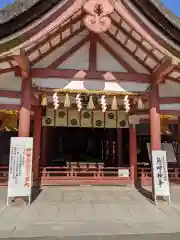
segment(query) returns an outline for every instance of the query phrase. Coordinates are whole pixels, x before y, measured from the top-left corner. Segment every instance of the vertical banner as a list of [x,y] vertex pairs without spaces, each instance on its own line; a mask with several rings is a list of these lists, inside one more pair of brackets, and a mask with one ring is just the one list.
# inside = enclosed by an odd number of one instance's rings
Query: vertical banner
[[9,202],[9,198],[20,197],[28,197],[29,201],[29,205],[30,203],[31,196],[32,178],[32,166],[33,144],[33,138],[29,137],[12,137],[11,140],[10,152],[9,165],[8,189],[7,202],[8,204]]
[[153,150],[152,152],[152,156],[153,174],[154,194],[155,201],[156,203],[157,196],[168,197],[170,202],[170,197],[169,182],[168,173],[167,160],[167,156],[166,151],[160,150]]

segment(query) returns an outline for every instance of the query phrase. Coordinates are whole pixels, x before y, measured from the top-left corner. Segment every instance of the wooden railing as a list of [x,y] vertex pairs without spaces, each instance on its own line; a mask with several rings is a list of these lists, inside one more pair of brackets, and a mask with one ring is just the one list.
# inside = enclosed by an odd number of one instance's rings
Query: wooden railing
[[[138,168],[138,175],[137,177],[141,184],[144,185],[151,185],[152,183],[152,177],[151,168]],[[168,168],[168,172],[169,178],[170,183],[173,183],[180,184],[180,168]]]
[[[40,170],[38,182],[42,185],[63,185],[96,184],[102,185],[109,184],[117,185],[124,184],[130,184],[132,183],[130,175],[130,168],[112,168],[104,167],[100,165],[93,164],[88,166],[87,165],[66,167],[41,167]],[[144,168],[140,167],[142,168],[138,168],[137,177],[138,181],[143,185],[152,185],[152,176],[150,167]],[[169,175],[169,179],[170,183],[180,184],[180,168],[168,168]],[[8,166],[0,166],[0,186],[6,186],[8,181]],[[118,169],[125,169],[129,170],[129,177],[121,177],[118,173]]]
[[[118,173],[118,168],[103,167],[102,165],[92,165],[92,164],[88,166],[86,165],[82,165],[78,167],[77,166],[65,167],[49,167],[41,168],[39,180],[41,181],[41,185],[62,185],[67,184],[71,185],[78,184],[127,184],[131,184],[131,182],[130,173],[128,177],[120,177]],[[129,170],[131,169],[127,168],[125,168]]]

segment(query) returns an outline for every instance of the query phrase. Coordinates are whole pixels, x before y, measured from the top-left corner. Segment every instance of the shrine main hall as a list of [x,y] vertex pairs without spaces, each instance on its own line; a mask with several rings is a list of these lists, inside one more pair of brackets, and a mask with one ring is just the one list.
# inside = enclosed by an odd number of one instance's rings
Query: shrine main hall
[[151,150],[167,150],[167,156],[169,177],[170,183],[180,183],[180,19],[168,10],[159,1],[149,0],[37,0],[22,1],[18,0],[0,11],[0,181],[0,185],[7,185],[10,148],[10,137],[33,137],[33,179],[34,185],[56,185],[95,184],[105,185],[134,184],[138,182],[144,185],[152,185],[151,162]]

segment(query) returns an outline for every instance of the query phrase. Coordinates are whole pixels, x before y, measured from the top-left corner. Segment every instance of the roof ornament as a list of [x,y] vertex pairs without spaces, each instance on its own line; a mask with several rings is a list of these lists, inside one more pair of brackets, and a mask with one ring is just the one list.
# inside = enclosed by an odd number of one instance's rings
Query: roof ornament
[[90,0],[84,5],[84,9],[87,14],[84,19],[84,23],[87,28],[91,31],[95,32],[96,33],[100,33],[105,32],[110,28],[111,24],[111,20],[108,15],[109,15],[114,11],[114,7],[109,3],[109,0]]

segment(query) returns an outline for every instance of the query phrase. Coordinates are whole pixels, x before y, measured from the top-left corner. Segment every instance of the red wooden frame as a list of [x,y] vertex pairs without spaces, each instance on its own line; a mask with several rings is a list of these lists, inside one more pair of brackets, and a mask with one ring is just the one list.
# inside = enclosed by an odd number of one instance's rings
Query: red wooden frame
[[97,70],[97,35],[92,33],[91,33],[89,37],[90,41],[89,56],[89,71],[91,71],[92,72]]
[[178,66],[178,64],[177,60],[171,57],[166,57],[166,58],[162,63],[161,65],[160,65],[153,71],[152,76],[153,79],[156,83],[157,84],[161,83],[164,79],[165,81],[165,77],[171,73],[174,69],[174,68]]
[[[151,76],[146,74],[133,73],[119,72],[115,72],[99,71],[93,72],[86,70],[76,70],[70,69],[66,70],[61,69],[61,70],[46,68],[32,68],[31,71],[31,76],[34,78],[51,78],[49,77],[57,78],[70,78],[80,80],[87,79],[91,79],[91,80],[95,79],[111,81],[111,80],[124,81],[130,81],[140,83],[151,83]],[[19,77],[21,76],[21,71],[17,68],[16,67],[15,75]]]

